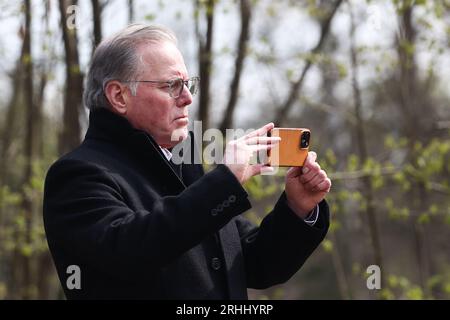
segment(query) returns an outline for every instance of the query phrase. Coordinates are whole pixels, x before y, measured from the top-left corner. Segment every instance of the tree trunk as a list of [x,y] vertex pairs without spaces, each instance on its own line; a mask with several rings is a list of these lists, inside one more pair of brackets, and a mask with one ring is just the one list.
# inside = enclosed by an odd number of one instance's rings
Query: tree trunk
[[102,36],[102,30],[101,21],[102,21],[101,17],[102,11],[102,7],[99,2],[99,0],[92,0],[93,18],[93,28],[94,42],[92,50],[92,54],[94,52],[97,45],[101,42]]
[[37,271],[38,277],[36,285],[38,290],[38,300],[52,299],[50,290],[51,280],[53,277],[57,276],[55,270],[54,272],[54,267],[52,258],[48,250],[41,254],[36,262],[37,264]]
[[230,95],[229,99],[224,115],[224,117],[220,126],[220,130],[225,134],[226,128],[231,128],[233,120],[233,116],[236,104],[238,99],[239,87],[240,80],[247,48],[248,41],[249,37],[251,16],[251,4],[250,0],[241,0],[240,3],[241,11],[240,9],[241,17],[241,29],[240,36],[238,42],[238,51],[235,63],[235,69],[234,76],[231,83],[230,90]]
[[[362,114],[362,103],[358,75],[358,68],[359,64],[357,52],[355,45],[355,29],[356,29],[352,7],[349,8],[351,20],[350,40],[351,46],[351,68],[353,95],[356,121],[355,126],[355,135],[357,140],[358,152],[359,157],[362,163],[366,162],[368,158],[368,154],[366,142],[366,136],[364,120]],[[379,230],[374,202],[375,196],[370,177],[362,177],[363,196],[367,204],[366,212],[368,219],[369,229],[372,247],[373,257],[373,263],[380,267],[381,273],[381,280],[382,288],[385,280],[384,273],[384,266],[382,260],[382,253]]]
[[83,78],[80,70],[77,43],[77,37],[76,28],[69,29],[66,22],[68,17],[67,14],[67,8],[71,5],[76,5],[77,0],[59,0],[59,5],[61,16],[61,24],[62,28],[65,53],[66,75],[66,83],[63,114],[63,127],[59,139],[59,153],[62,154],[66,153],[80,144],[80,130],[79,115],[82,110],[82,84]]
[[[24,39],[22,43],[21,53],[17,61],[16,66],[12,72],[11,76],[12,84],[12,94],[5,112],[6,116],[1,137],[2,141],[2,145],[0,157],[0,188],[9,184],[8,173],[8,164],[10,163],[11,155],[11,147],[14,135],[14,126],[17,120],[18,112],[17,112],[19,103],[21,99],[21,95],[23,92],[23,62],[25,59],[25,50],[26,48]],[[4,219],[2,207],[0,205],[0,228],[2,227]],[[3,193],[0,191],[0,203],[3,203]]]
[[[32,176],[32,168],[34,157],[34,123],[36,113],[33,98],[33,64],[31,52],[31,0],[25,0],[25,31],[24,42],[25,46],[24,55],[25,58],[23,62],[24,66],[24,78],[26,129],[24,145],[25,159],[25,166],[23,182],[24,187],[30,183]],[[31,200],[23,189],[22,196],[22,208],[24,213],[25,223],[25,230],[24,245],[31,247],[32,241],[33,211],[33,205]],[[21,253],[23,262],[22,266],[23,274],[23,280],[21,298],[28,299],[32,298],[31,292],[32,280],[31,252],[27,254]],[[21,248],[18,241],[19,249]]]
[[[196,17],[196,31],[199,43],[199,75],[201,80],[200,84],[199,107],[199,118],[202,123],[203,130],[209,129],[209,115],[210,93],[210,81],[212,62],[212,53],[213,31],[214,20],[215,0],[208,0],[206,4],[206,14],[207,24],[206,39],[205,41],[200,33],[198,23],[198,14]],[[199,13],[201,9],[199,0],[196,0],[196,12]]]
[[[339,248],[338,242],[338,238],[335,230],[330,230],[329,235],[330,239],[333,243],[333,247],[331,253],[333,265],[336,275],[339,291],[342,299],[348,300],[352,299],[352,292],[348,278],[345,271],[344,262],[342,255]],[[335,199],[337,207],[343,207],[342,200],[337,198]],[[331,219],[330,224],[333,224],[333,219],[337,219],[338,215],[334,215]]]
[[334,246],[331,252],[332,260],[334,269],[335,269],[338,286],[340,294],[343,299],[348,300],[352,299],[352,296],[348,280],[345,272],[344,265],[341,255],[339,251],[337,238],[335,233],[331,231],[330,235],[329,235]]
[[[397,43],[400,72],[399,80],[400,86],[400,90],[399,105],[402,112],[403,124],[403,134],[408,137],[408,148],[407,161],[415,166],[417,162],[417,155],[414,149],[415,143],[421,140],[421,135],[425,135],[428,129],[421,125],[421,112],[423,108],[421,101],[423,98],[422,94],[427,94],[418,92],[419,88],[418,84],[416,58],[415,56],[416,32],[414,28],[412,19],[414,10],[414,3],[404,2],[400,2],[399,30],[399,36],[397,39]],[[429,258],[426,252],[427,244],[423,226],[413,217],[412,224],[417,261],[419,281],[426,298],[430,298],[430,292],[427,283],[430,276],[429,270],[430,266]],[[423,198],[417,198],[413,203],[413,207],[420,213],[424,213],[426,205]],[[420,182],[412,187],[417,191],[412,191],[420,196],[424,196],[425,190],[424,182]],[[427,113],[430,117],[432,113],[431,106],[427,106]],[[421,127],[421,131],[416,129]]]
[[411,22],[413,11],[413,6],[405,5],[405,7],[400,9],[402,11],[399,23],[399,35],[397,39],[397,43],[400,71],[399,81],[400,85],[400,107],[402,111],[403,125],[404,133],[409,139],[411,148],[416,140],[418,131],[415,126],[418,122],[415,114],[416,106],[416,102],[413,97],[415,92],[416,80],[415,45],[416,33]]
[[[4,130],[2,137],[2,149],[0,165],[0,187],[2,187],[10,185],[9,165],[10,161],[14,155],[11,154],[11,147],[13,143],[14,131],[14,127],[17,121],[18,115],[18,110],[23,96],[24,74],[24,68],[23,61],[25,61],[26,43],[24,36],[20,55],[15,69],[12,74],[13,90],[11,98],[7,108]],[[20,287],[21,282],[20,253],[17,247],[12,252],[9,263],[10,267],[8,271],[9,275],[7,287],[8,289],[8,298],[16,299],[20,298]],[[3,206],[0,206],[0,227],[3,231],[8,222],[12,224],[15,222],[10,222],[4,214]],[[16,229],[13,235],[16,244],[19,240],[19,235]],[[5,240],[4,233],[0,233],[0,240],[2,244]],[[3,194],[1,191],[0,196],[0,200],[3,205]],[[1,257],[6,257],[6,253],[2,253]],[[0,246],[1,250],[4,246]]]
[[44,39],[41,46],[43,52],[47,52],[47,61],[40,62],[39,69],[39,82],[36,88],[35,105],[36,113],[34,138],[35,136],[36,153],[36,157],[41,160],[44,155],[43,144],[43,118],[44,100],[45,90],[48,80],[48,76],[53,65],[51,62],[53,55],[50,49],[52,46],[51,40],[49,34],[51,34],[49,21],[50,9],[50,0],[46,0],[44,4],[45,11],[43,17],[43,30],[42,35]]
[[[49,250],[45,250],[39,253],[35,259],[35,265],[37,277],[36,282],[37,294],[37,298],[41,300],[46,299],[50,299],[50,287],[51,281],[56,275],[54,270],[51,256]],[[42,63],[40,70],[40,81],[38,87],[36,101],[36,108],[38,115],[36,123],[36,146],[37,144],[36,157],[41,160],[44,156],[43,140],[44,138],[43,131],[43,120],[44,96],[45,90],[48,80],[48,76],[51,72],[52,64],[45,62]],[[46,4],[44,16],[43,36],[45,40],[42,45],[42,50],[48,50],[49,61],[53,55],[53,48],[50,36],[49,37],[50,31],[49,19],[50,11],[50,1],[46,1]]]
[[40,72],[40,77],[39,82],[36,99],[36,108],[35,129],[34,133],[36,149],[36,158],[40,159],[44,156],[43,139],[43,115],[44,99],[45,89],[47,84],[48,78],[48,70],[44,66]]
[[[430,277],[430,261],[428,240],[426,230],[426,225],[419,222],[418,223],[418,219],[413,218],[413,226],[415,241],[416,251],[416,255],[418,264],[419,278],[420,284],[423,290],[425,299],[433,299],[431,291],[428,285],[428,281]],[[419,215],[424,214],[427,210],[425,201],[426,197],[426,191],[425,186],[422,182],[417,187],[417,196],[418,206],[417,204]]]
[[134,19],[134,0],[128,0],[128,22],[129,24],[133,23]]

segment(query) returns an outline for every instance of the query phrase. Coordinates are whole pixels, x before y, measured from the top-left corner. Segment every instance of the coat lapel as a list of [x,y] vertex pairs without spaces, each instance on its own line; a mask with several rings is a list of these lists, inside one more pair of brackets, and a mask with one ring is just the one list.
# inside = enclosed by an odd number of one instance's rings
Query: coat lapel
[[109,141],[120,144],[139,165],[145,173],[147,173],[153,177],[157,177],[167,191],[166,194],[175,195],[180,193],[189,185],[199,178],[204,174],[199,155],[201,151],[201,141],[190,132],[190,136],[182,144],[181,153],[183,160],[181,171],[183,179],[175,172],[173,167],[167,160],[159,147],[152,137],[143,131],[134,129],[126,119],[113,113],[105,108],[98,108],[91,112],[89,118],[91,123],[85,138],[91,138]]

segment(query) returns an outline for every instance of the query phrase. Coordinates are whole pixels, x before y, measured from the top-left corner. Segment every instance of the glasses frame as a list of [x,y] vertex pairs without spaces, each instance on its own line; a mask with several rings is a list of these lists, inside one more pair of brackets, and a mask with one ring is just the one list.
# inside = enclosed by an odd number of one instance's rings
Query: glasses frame
[[[194,92],[191,92],[191,90],[189,86],[189,83],[195,82],[199,83],[201,79],[197,76],[196,76],[186,80],[179,78],[163,81],[165,80],[129,80],[121,81],[127,83],[133,82],[144,83],[164,84],[168,85],[169,89],[169,94],[172,98],[176,99],[180,97],[182,93],[185,86],[187,87],[192,96],[193,96],[197,93],[198,89],[198,87],[196,87]],[[184,82],[183,83],[177,95],[174,92],[174,85],[180,81]]]

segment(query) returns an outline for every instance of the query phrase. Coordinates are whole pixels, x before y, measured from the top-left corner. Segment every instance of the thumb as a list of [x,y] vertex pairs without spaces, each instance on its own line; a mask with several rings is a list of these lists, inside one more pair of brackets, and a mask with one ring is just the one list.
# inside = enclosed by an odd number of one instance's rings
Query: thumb
[[313,151],[309,151],[308,154],[304,164],[304,167],[309,167],[316,161],[317,157],[317,153]]

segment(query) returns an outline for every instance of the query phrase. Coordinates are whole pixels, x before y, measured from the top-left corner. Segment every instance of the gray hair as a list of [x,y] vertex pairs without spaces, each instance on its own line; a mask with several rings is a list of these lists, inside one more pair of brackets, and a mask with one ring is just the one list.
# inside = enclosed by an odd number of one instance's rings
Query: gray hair
[[[114,80],[132,80],[137,79],[142,68],[142,58],[138,53],[139,46],[144,43],[148,44],[166,41],[170,42],[176,45],[177,41],[176,37],[172,31],[162,26],[138,24],[132,24],[127,27],[113,36],[102,41],[98,46],[94,52],[86,79],[85,89],[83,95],[84,105],[92,111],[98,108],[109,108],[110,104],[105,95],[104,90],[108,82]],[[136,95],[137,87],[137,82],[126,83],[134,96]]]

